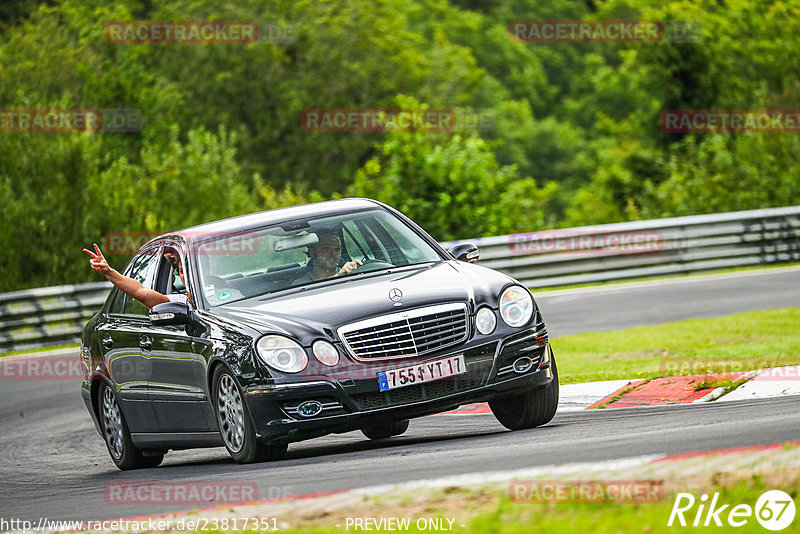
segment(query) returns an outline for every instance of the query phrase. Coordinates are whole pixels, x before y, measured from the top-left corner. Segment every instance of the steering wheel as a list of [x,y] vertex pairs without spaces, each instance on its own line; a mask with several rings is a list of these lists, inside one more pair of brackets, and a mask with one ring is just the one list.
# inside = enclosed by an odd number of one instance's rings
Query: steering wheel
[[394,265],[383,260],[372,258],[365,258],[360,261],[362,261],[362,265],[360,266],[365,266],[371,264],[382,264],[386,266],[386,268],[395,267]]

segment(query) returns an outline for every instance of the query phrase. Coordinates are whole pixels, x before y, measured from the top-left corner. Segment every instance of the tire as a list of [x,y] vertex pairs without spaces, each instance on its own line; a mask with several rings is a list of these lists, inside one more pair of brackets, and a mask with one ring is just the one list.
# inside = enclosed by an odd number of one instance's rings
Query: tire
[[369,440],[377,440],[386,439],[403,434],[409,428],[409,420],[402,420],[386,424],[362,428],[361,431]]
[[553,379],[550,384],[533,388],[529,392],[490,400],[489,405],[497,420],[505,427],[510,430],[517,430],[537,427],[546,424],[552,420],[557,410],[559,394],[558,376],[556,362],[551,349],[547,346],[551,356],[551,368],[553,375]]
[[243,464],[282,459],[288,448],[288,444],[262,444],[256,438],[253,423],[246,404],[243,400],[242,391],[232,374],[226,367],[220,365],[215,370],[212,381],[214,409],[222,438],[226,448],[233,459],[238,463]]
[[120,470],[127,470],[158,467],[163,460],[164,454],[160,453],[144,456],[141,451],[133,445],[128,425],[113,390],[107,383],[101,387],[99,402],[99,412],[102,431],[111,458]]

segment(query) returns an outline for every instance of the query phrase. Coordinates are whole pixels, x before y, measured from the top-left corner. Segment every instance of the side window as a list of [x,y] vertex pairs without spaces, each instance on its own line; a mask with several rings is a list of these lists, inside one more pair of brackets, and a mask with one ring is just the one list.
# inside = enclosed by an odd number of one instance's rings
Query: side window
[[[168,295],[186,295],[186,287],[183,282],[185,278],[185,274],[183,271],[185,260],[183,256],[177,249],[167,246],[161,252],[161,260],[159,264],[160,279],[156,290]],[[166,276],[166,281],[163,280]]]
[[[146,287],[152,288],[155,273],[161,256],[156,249],[150,249],[135,257],[129,265],[124,274],[134,279]],[[119,314],[146,315],[149,310],[145,305],[118,290],[110,309],[111,313]]]
[[114,299],[111,306],[109,310],[111,314],[121,314],[124,306],[125,302],[126,295],[118,289],[114,289],[115,294]]

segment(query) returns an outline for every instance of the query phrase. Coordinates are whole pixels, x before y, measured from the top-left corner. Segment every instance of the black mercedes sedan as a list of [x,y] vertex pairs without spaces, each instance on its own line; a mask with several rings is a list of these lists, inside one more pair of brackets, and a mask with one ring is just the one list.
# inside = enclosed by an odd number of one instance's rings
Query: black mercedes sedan
[[454,409],[463,404],[487,401],[499,423],[512,430],[542,426],[553,418],[558,404],[558,373],[542,316],[529,290],[511,277],[475,264],[479,253],[476,246],[463,242],[446,251],[433,238],[398,210],[369,199],[345,199],[246,215],[162,235],[143,246],[131,260],[123,274],[170,299],[150,308],[114,287],[100,312],[87,322],[82,334],[83,399],[115,463],[121,470],[157,466],[169,450],[224,445],[235,461],[242,463],[281,459],[291,442],[360,429],[368,439],[385,439],[405,433],[410,419]]

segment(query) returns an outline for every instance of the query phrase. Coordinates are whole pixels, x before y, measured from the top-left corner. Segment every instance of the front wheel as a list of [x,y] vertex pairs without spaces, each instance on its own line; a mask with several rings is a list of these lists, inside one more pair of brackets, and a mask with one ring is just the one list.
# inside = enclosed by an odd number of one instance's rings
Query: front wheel
[[127,422],[112,389],[108,384],[104,384],[101,389],[100,396],[100,417],[103,434],[107,447],[113,461],[120,470],[127,470],[156,467],[163,461],[164,454],[156,453],[145,457],[132,443],[131,436]]
[[556,361],[548,344],[547,349],[550,355],[550,369],[552,373],[552,380],[548,385],[535,387],[526,393],[489,400],[489,405],[496,418],[502,425],[510,430],[516,430],[536,427],[546,424],[552,420],[557,410],[559,394],[559,387]]
[[241,390],[230,371],[223,366],[218,366],[215,371],[213,377],[213,394],[215,411],[220,431],[226,448],[231,456],[237,463],[244,464],[272,460],[279,460],[284,456],[288,448],[288,444],[264,444],[257,441],[250,414],[243,400]]
[[403,434],[409,428],[409,420],[404,420],[393,422],[388,424],[366,427],[361,430],[367,439],[374,440],[386,439]]

